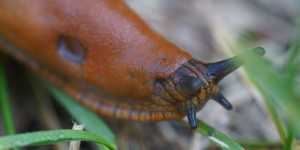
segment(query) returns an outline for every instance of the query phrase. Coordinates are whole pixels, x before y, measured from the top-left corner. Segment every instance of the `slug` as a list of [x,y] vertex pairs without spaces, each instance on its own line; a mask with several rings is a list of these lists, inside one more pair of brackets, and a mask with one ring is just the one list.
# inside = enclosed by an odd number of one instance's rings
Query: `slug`
[[215,100],[228,110],[233,107],[220,92],[217,85],[220,80],[246,62],[249,55],[263,56],[264,48],[256,48],[246,53],[233,58],[213,63],[206,63],[193,59],[190,54],[180,49],[152,30],[121,0],[26,0],[0,0],[0,43],[1,51],[10,55],[60,88],[70,96],[93,111],[105,116],[135,121],[150,122],[183,118],[187,116],[191,129],[197,129],[196,114],[210,98]]

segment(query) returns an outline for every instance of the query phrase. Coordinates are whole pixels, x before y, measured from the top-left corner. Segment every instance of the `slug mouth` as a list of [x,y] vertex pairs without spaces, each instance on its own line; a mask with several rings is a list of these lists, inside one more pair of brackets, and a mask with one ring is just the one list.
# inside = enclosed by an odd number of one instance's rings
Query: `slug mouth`
[[[188,100],[185,102],[183,107],[187,117],[191,129],[194,130],[197,128],[197,121],[196,114],[205,104],[210,98],[214,100],[224,107],[225,109],[230,110],[233,108],[230,102],[218,91],[214,95],[209,98],[202,100],[202,103],[191,101],[193,100]],[[194,97],[193,99],[195,99]]]

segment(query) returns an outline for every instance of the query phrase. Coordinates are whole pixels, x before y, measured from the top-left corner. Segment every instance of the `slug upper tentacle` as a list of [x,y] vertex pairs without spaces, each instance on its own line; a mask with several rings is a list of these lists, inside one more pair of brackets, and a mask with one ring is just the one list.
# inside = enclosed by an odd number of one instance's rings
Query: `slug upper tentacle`
[[213,63],[210,63],[205,65],[208,69],[208,73],[210,74],[213,79],[214,82],[217,83],[226,76],[238,68],[246,62],[250,60],[248,59],[254,56],[263,56],[265,52],[265,51],[263,48],[259,47],[256,48],[251,50],[245,53],[235,57],[221,61]]

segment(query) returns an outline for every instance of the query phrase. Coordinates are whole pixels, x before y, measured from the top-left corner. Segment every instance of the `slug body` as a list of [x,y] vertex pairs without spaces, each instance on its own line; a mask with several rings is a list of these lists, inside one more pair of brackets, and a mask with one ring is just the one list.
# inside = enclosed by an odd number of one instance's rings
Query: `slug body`
[[[217,83],[224,77],[242,64],[239,60],[243,60],[243,56],[215,63],[207,64],[192,59],[190,55],[154,32],[121,0],[32,0],[0,0],[0,46],[2,51],[11,55],[28,66],[33,70],[64,90],[68,94],[76,100],[98,113],[106,116],[137,121],[157,121],[181,118],[187,115],[192,129],[196,127],[195,113],[201,109],[210,97],[215,99],[227,109],[231,108],[230,104],[218,91]],[[248,53],[263,54],[262,48]]]

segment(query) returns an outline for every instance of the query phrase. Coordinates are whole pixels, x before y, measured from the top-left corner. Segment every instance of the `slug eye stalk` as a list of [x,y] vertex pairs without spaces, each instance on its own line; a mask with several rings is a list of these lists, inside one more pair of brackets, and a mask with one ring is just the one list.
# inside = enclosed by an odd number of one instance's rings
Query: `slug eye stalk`
[[209,74],[210,74],[213,79],[214,83],[218,83],[221,80],[226,76],[241,66],[245,63],[251,60],[249,59],[256,56],[262,56],[265,54],[265,50],[261,47],[256,47],[258,48],[255,48],[237,56],[221,61],[213,63],[206,64],[206,66],[208,69]]

